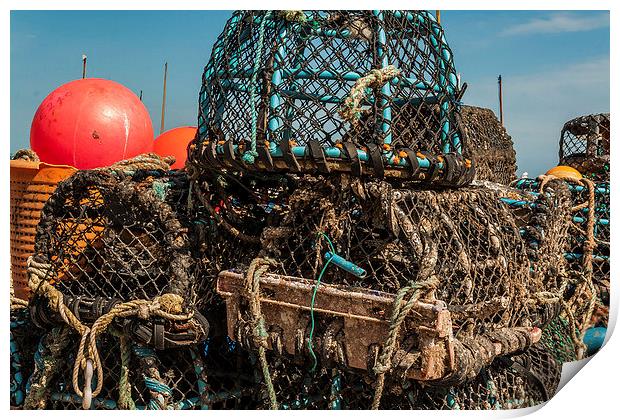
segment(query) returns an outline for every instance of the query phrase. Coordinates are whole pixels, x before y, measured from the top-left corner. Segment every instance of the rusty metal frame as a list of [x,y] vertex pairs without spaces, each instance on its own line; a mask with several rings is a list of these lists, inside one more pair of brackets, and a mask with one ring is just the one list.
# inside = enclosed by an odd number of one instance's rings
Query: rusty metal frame
[[[393,295],[387,293],[345,289],[332,285],[322,284],[318,287],[314,309],[316,317],[325,316],[331,319],[332,325],[340,326],[344,334],[338,342],[342,347],[343,359],[338,357],[338,351],[328,352],[324,349],[323,354],[331,354],[334,361],[343,363],[352,368],[367,370],[377,355],[379,347],[387,338],[389,330],[389,316],[392,309]],[[440,300],[433,303],[417,302],[406,320],[399,340],[404,341],[405,336],[416,336],[419,347],[413,351],[401,350],[395,353],[396,364],[408,367],[407,376],[412,379],[428,381],[442,378],[446,372],[454,369],[455,362],[451,318],[446,304]],[[260,280],[261,295],[260,301],[266,329],[271,332],[268,345],[271,350],[297,355],[307,351],[305,327],[309,322],[311,297],[315,283],[309,280],[266,273]],[[242,320],[242,308],[244,304],[244,275],[225,270],[218,276],[217,291],[226,301],[228,334],[232,339],[243,342]],[[324,348],[330,339],[319,340]]]

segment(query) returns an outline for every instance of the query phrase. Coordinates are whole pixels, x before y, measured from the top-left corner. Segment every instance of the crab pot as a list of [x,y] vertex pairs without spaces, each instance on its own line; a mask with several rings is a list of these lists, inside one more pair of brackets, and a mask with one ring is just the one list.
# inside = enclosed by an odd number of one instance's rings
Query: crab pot
[[170,173],[139,171],[132,176],[120,175],[113,171],[91,170],[80,171],[62,183],[44,206],[36,235],[35,255],[39,260],[51,264],[52,282],[66,297],[79,297],[129,300],[136,299],[151,299],[164,293],[172,292],[184,297],[189,305],[193,303],[192,277],[193,261],[190,248],[187,224],[183,217],[183,198],[187,191],[187,180],[183,173]]
[[[240,11],[234,13],[216,42],[204,73],[199,99],[199,119],[198,136],[189,153],[194,166],[242,166],[248,169],[311,172],[341,171],[428,180],[433,170],[449,172],[445,166],[460,164],[440,159],[445,154],[461,155],[463,151],[461,128],[457,117],[460,98],[462,94],[450,49],[440,26],[429,11],[370,11]],[[463,182],[457,175],[449,183]]]
[[22,160],[11,160],[10,169],[10,195],[11,239],[11,274],[16,297],[25,299],[29,297],[28,280],[26,269],[26,260],[34,251],[36,230],[42,208],[47,200],[57,187],[58,183],[72,175],[77,169],[67,166],[53,165],[37,162]]
[[463,129],[463,147],[466,154],[475,157],[476,169],[476,180],[490,181],[506,185],[515,179],[517,167],[516,162],[516,153],[514,149],[512,139],[495,115],[492,110],[468,105],[464,105],[461,109],[461,122]]
[[[587,226],[591,212],[594,211],[594,225],[593,229],[594,247],[592,251],[592,278],[598,299],[597,309],[594,314],[593,323],[597,326],[606,326],[608,316],[610,277],[610,186],[609,182],[599,182],[594,184],[594,210],[589,205],[589,192],[587,186],[570,181],[556,181],[563,184],[569,191],[571,207],[575,207],[585,203],[586,206],[572,212],[569,217],[570,223],[563,222],[566,226],[566,245],[561,251],[566,260],[571,274],[576,277],[587,274],[585,246],[587,239]],[[535,201],[543,195],[553,195],[557,193],[553,191],[540,194],[540,181],[535,179],[520,179],[514,184],[516,188],[526,193],[526,197],[518,200],[503,198],[504,202],[515,208],[533,207],[537,205]],[[536,242],[537,238],[530,238],[529,240]]]
[[565,123],[561,133],[559,159],[560,165],[566,165],[575,168],[587,178],[597,181],[609,181],[610,171],[610,113],[604,113],[582,116],[578,117]]
[[[565,214],[551,209],[549,218],[536,218],[537,212],[522,214],[501,202],[499,193],[486,187],[431,191],[385,181],[358,181],[345,175],[258,177],[245,174],[234,182],[226,177],[203,184],[209,198],[202,197],[212,210],[212,224],[205,234],[214,238],[229,235],[241,244],[236,250],[244,256],[229,260],[228,272],[221,273],[217,282],[218,306],[224,301],[227,324],[225,333],[251,352],[255,350],[248,322],[246,294],[242,291],[247,264],[259,254],[277,261],[260,279],[261,303],[266,330],[269,362],[283,407],[328,407],[339,392],[352,392],[349,402],[362,397],[349,389],[358,377],[372,384],[373,356],[384,342],[394,294],[413,279],[437,278],[438,282],[424,302],[431,305],[441,300],[449,310],[451,320],[446,324],[429,311],[427,318],[412,320],[398,340],[403,366],[408,365],[410,375],[433,372],[439,376],[413,379],[431,383],[438,378],[456,383],[459,387],[475,379],[479,371],[472,369],[463,377],[449,374],[450,358],[427,359],[410,354],[420,350],[421,334],[414,327],[427,326],[426,333],[439,325],[449,325],[437,337],[453,336],[452,342],[475,342],[488,332],[499,333],[503,328],[511,331],[530,326],[544,327],[555,315],[553,305],[525,305],[524,294],[555,289],[557,280],[547,265],[532,263],[530,256],[534,251],[520,233],[520,227],[549,230]],[[318,365],[315,374],[306,374],[312,366],[307,344],[310,328],[310,300],[317,278],[328,260],[328,252],[340,256],[338,264],[328,264],[316,293],[314,343]],[[539,251],[542,261],[551,262],[554,268],[567,263],[561,256],[555,258],[553,251],[563,236],[545,236],[547,251]],[[214,260],[226,254],[228,246],[223,244],[209,250],[204,259]],[[360,325],[351,329],[349,316],[378,326]],[[406,401],[386,398],[386,407],[400,407]],[[498,355],[497,359],[476,362],[486,369],[504,356]],[[342,397],[340,406],[363,407],[363,403],[345,403]],[[448,343],[438,354],[451,354]],[[339,314],[342,307],[354,308],[346,314]],[[456,366],[462,349],[455,349]],[[433,341],[443,347],[443,337]],[[416,314],[424,314],[424,308],[417,308]],[[523,289],[524,284],[533,285],[531,290]],[[434,364],[437,370],[423,368]]]
[[[98,338],[97,347],[101,356],[104,380],[100,394],[93,399],[91,407],[103,409],[126,408],[164,408],[185,409],[199,407],[207,403],[200,398],[207,393],[201,351],[198,344],[208,335],[208,324],[195,308],[195,257],[190,243],[192,232],[186,213],[188,182],[185,172],[140,170],[124,171],[111,169],[79,171],[60,185],[44,206],[37,234],[34,261],[49,264],[50,283],[63,293],[63,302],[84,325],[91,325],[120,303],[138,299],[148,301],[167,293],[173,293],[183,298],[183,313],[194,313],[190,319],[178,321],[156,316],[117,318],[111,327]],[[30,315],[33,322],[41,328],[39,351],[34,360],[53,360],[56,375],[47,384],[47,390],[40,404],[49,408],[79,408],[83,402],[72,386],[72,371],[80,339],[46,303],[46,297],[37,295],[31,300]],[[44,374],[44,365],[38,364],[32,375],[32,383],[39,383]],[[121,375],[129,371],[129,391],[121,395]]]

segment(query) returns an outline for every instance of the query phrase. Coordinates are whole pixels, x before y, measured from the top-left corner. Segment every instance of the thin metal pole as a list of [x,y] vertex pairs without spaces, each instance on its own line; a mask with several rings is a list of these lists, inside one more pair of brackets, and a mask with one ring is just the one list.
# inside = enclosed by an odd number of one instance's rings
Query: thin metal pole
[[498,76],[499,96],[499,106],[500,122],[502,126],[504,125],[503,112],[503,102],[502,83],[502,76],[500,75]]
[[82,71],[82,78],[84,79],[86,76],[86,69],[87,57],[84,53],[82,56],[82,64],[83,62]]
[[167,73],[167,61],[165,64],[164,75],[163,86],[163,90],[162,107],[161,114],[160,135],[164,130],[165,108],[166,100],[166,95]]
[[441,12],[440,10],[436,10],[436,19],[437,23],[441,24]]

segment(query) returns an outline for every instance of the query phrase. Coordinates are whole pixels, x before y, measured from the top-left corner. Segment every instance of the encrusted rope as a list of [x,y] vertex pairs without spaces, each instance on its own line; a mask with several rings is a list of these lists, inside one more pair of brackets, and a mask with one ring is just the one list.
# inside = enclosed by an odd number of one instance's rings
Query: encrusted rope
[[354,126],[357,126],[362,116],[362,109],[360,105],[363,100],[367,97],[369,88],[379,88],[392,79],[400,75],[401,71],[392,65],[379,69],[373,69],[366,75],[358,79],[352,88],[349,94],[345,99],[339,110],[339,115]]
[[[385,343],[381,354],[373,370],[377,376],[377,381],[372,406],[373,411],[379,409],[380,401],[382,396],[385,383],[385,376],[392,366],[392,360],[393,354],[396,349],[396,341],[403,322],[413,307],[424,292],[436,288],[439,282],[438,277],[433,276],[426,280],[418,282],[413,282],[399,290],[394,300],[393,309],[390,321],[389,335]],[[411,294],[404,304],[405,299],[408,294]]]
[[265,329],[264,319],[261,312],[260,295],[260,277],[268,270],[270,266],[276,265],[276,261],[269,258],[256,257],[250,264],[245,279],[245,293],[248,300],[251,319],[252,332],[254,344],[258,349],[258,353],[262,371],[270,402],[270,407],[273,411],[278,409],[277,399],[273,385],[266,358],[267,339],[268,335]]
[[118,388],[119,386],[118,408],[126,410],[134,410],[136,407],[135,403],[131,395],[131,384],[129,378],[129,365],[131,358],[132,349],[129,341],[126,335],[120,333],[119,338],[121,356],[121,370]]
[[268,19],[271,15],[273,11],[267,11],[262,18],[259,28],[259,36],[253,71],[249,84],[250,96],[251,128],[251,140],[250,149],[245,151],[242,157],[243,161],[249,164],[253,164],[257,156],[258,158],[257,145],[257,133],[258,113],[256,109],[256,98],[257,92],[256,81],[259,70],[262,57],[262,53],[264,44],[264,36],[266,24]]

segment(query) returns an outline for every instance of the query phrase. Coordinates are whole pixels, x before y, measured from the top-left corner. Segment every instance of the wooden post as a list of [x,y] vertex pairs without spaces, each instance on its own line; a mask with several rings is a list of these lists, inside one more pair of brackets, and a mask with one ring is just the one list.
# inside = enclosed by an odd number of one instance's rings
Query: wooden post
[[436,19],[437,23],[441,24],[441,14],[440,10],[436,10]]
[[163,90],[162,107],[161,114],[160,135],[164,130],[165,108],[166,100],[166,95],[167,73],[167,61],[165,64],[164,73]]
[[82,78],[84,79],[86,76],[86,67],[87,57],[84,53],[82,56],[83,69],[82,67]]
[[503,103],[502,82],[502,77],[500,74],[498,77],[499,97],[499,110],[500,122],[502,126],[504,125],[503,112]]

